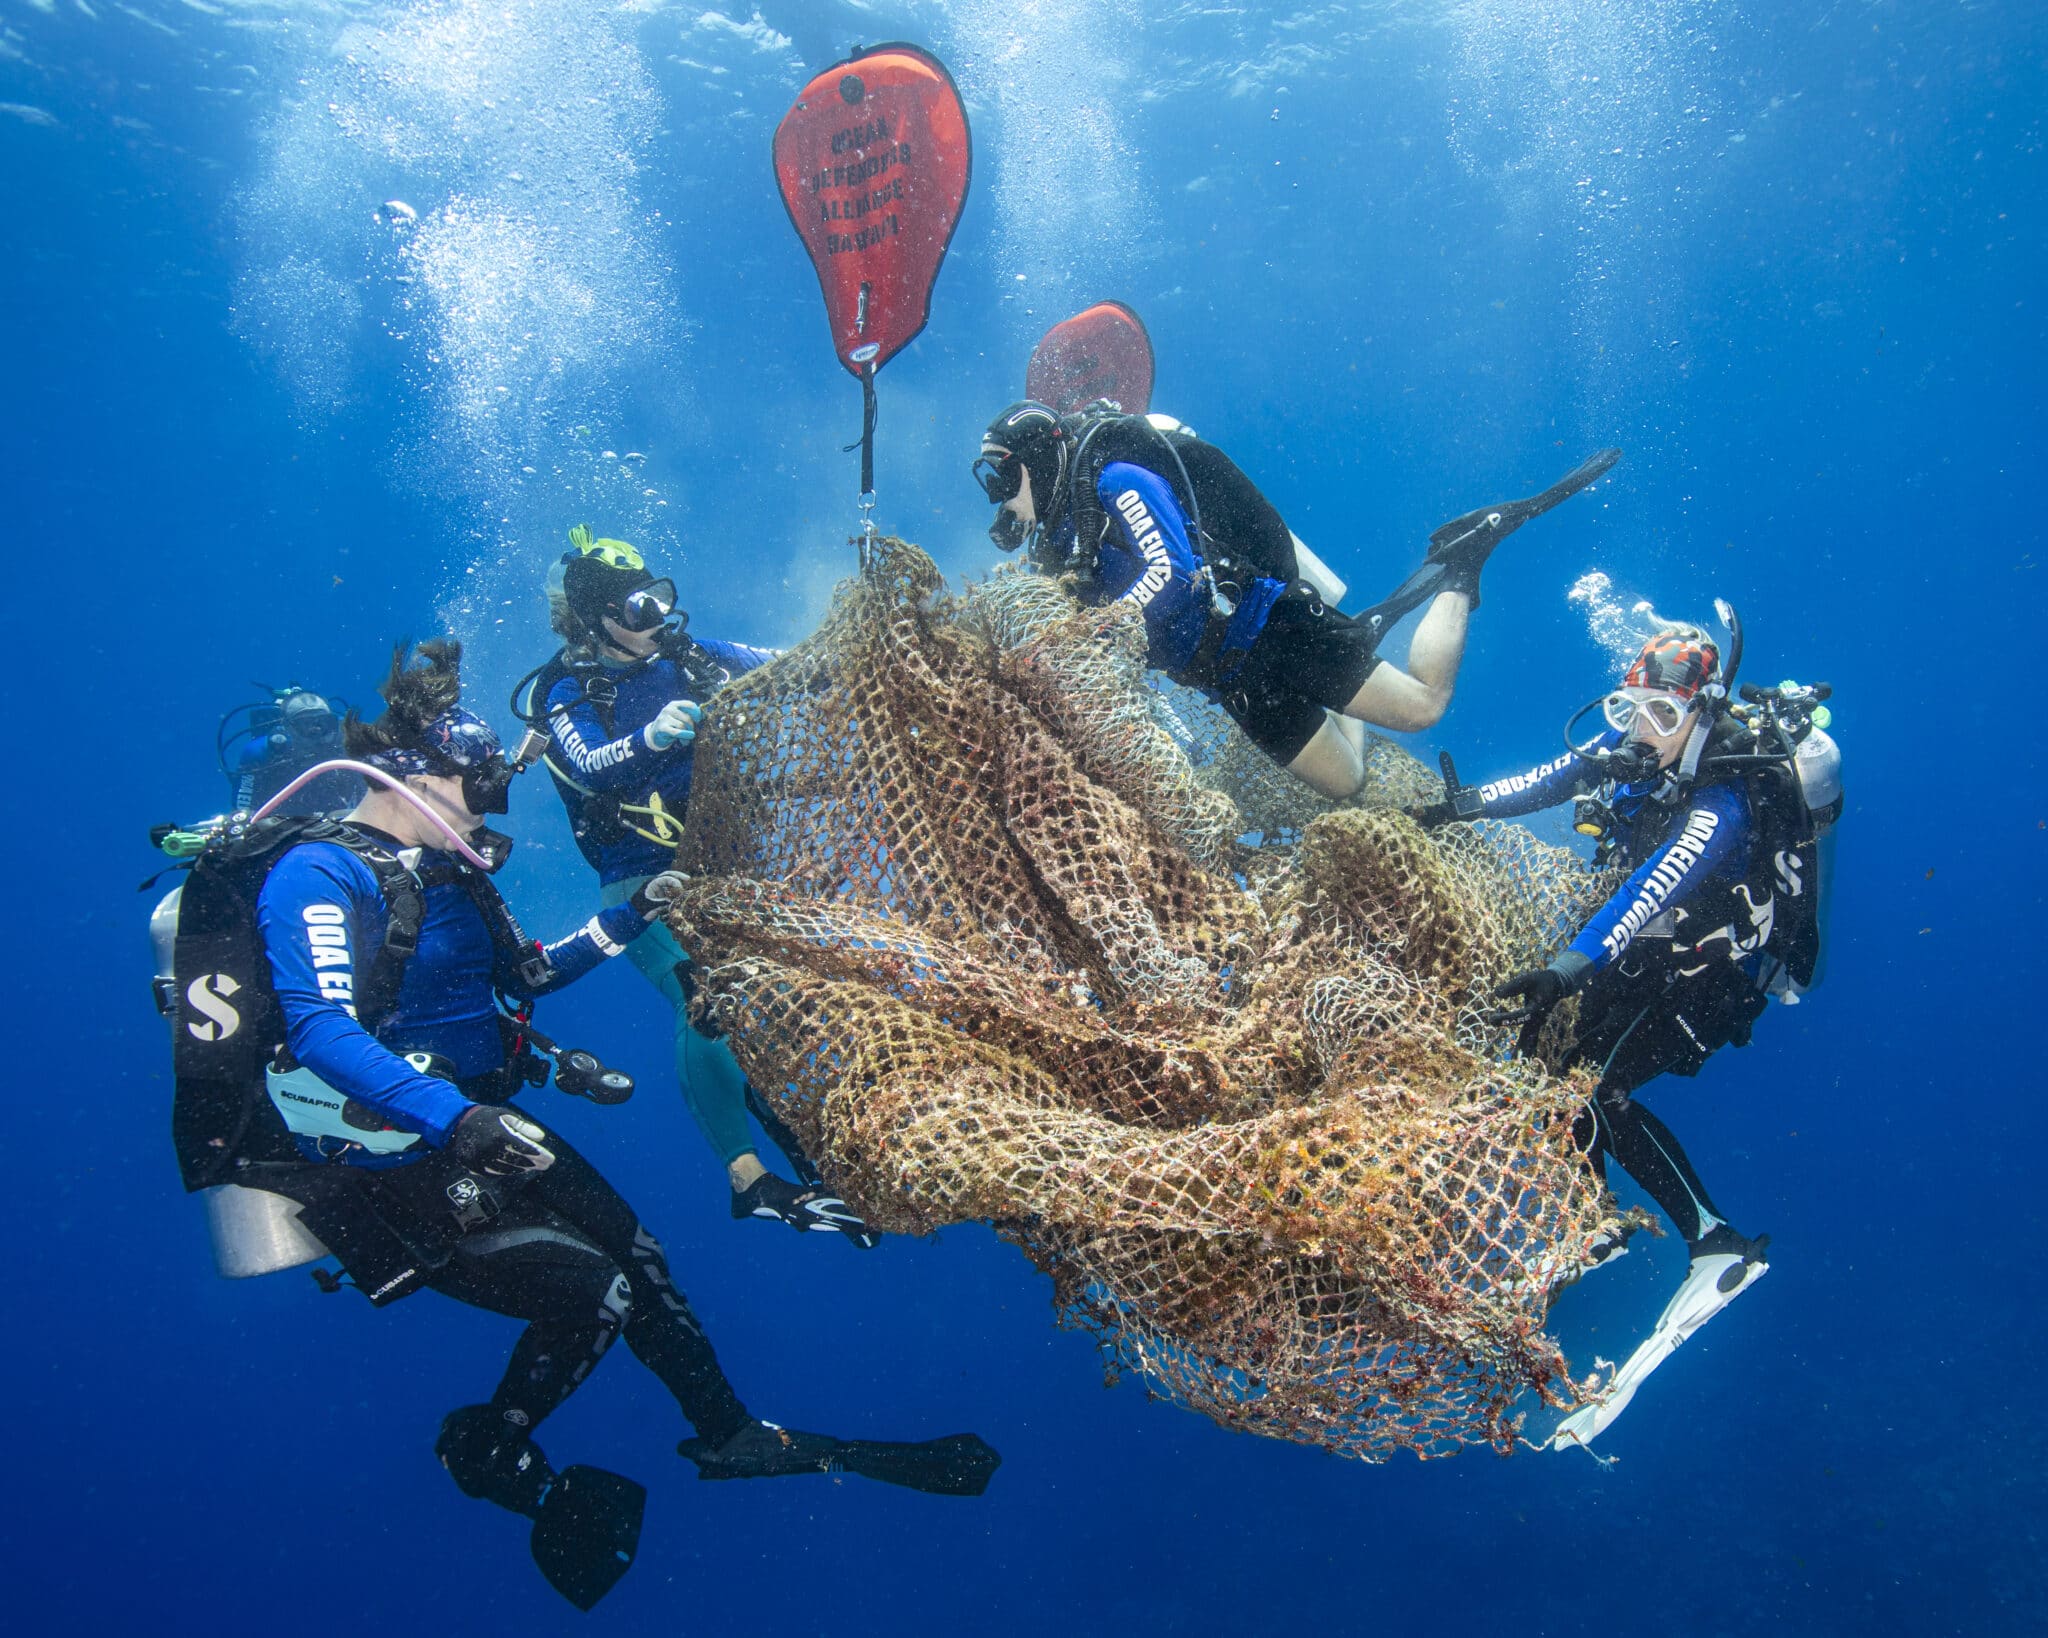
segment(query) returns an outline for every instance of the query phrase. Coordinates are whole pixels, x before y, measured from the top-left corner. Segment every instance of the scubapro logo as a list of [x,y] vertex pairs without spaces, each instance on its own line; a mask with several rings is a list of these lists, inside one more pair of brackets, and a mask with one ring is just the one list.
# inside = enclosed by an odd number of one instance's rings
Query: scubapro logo
[[242,988],[233,977],[224,973],[212,973],[196,978],[186,989],[186,1001],[191,1010],[202,1015],[201,1019],[188,1019],[186,1027],[192,1036],[203,1042],[224,1041],[238,1030],[242,1021],[240,1013],[226,1001]]
[[482,1190],[475,1180],[469,1177],[459,1177],[445,1189],[446,1195],[454,1206],[459,1209],[465,1209],[474,1205],[480,1198]]

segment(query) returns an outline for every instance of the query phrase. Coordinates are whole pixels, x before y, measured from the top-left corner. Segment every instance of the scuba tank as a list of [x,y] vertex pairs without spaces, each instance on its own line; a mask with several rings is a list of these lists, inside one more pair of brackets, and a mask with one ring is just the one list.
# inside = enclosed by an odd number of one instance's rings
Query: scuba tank
[[[329,1249],[300,1223],[301,1203],[268,1191],[233,1182],[205,1187],[201,1192],[216,1269],[222,1278],[240,1279],[293,1269],[328,1257]],[[155,970],[151,989],[158,1009],[175,1031],[180,1006],[174,975],[179,909],[185,887],[182,882],[160,900],[151,913],[149,927]]]
[[166,893],[152,911],[149,921],[149,932],[154,960],[152,994],[160,1015],[175,1024],[178,1008],[175,980],[175,952],[178,922],[178,911],[183,892],[183,882]]
[[1814,725],[1798,745],[1794,760],[1794,768],[1809,812],[1822,824],[1830,823],[1838,811],[1843,793],[1841,778],[1841,751],[1826,729]]
[[1311,586],[1328,608],[1337,609],[1348,589],[1347,583],[1340,578],[1290,529],[1289,533],[1294,546],[1297,578]]
[[[231,1279],[291,1269],[338,1253],[303,1221],[301,1201],[241,1181],[250,1163],[282,1161],[296,1173],[304,1164],[291,1139],[339,1140],[377,1154],[394,1154],[419,1142],[289,1059],[254,916],[261,884],[280,855],[306,840],[335,842],[353,851],[376,876],[389,914],[384,943],[357,992],[364,1016],[377,1017],[395,996],[404,965],[416,944],[423,909],[417,877],[383,846],[335,821],[305,816],[240,822],[239,817],[186,828],[158,827],[158,846],[193,863],[193,875],[154,907],[150,927],[155,963],[153,994],[170,1025],[176,1081],[172,1133],[186,1187],[203,1197],[218,1271]],[[585,1052],[565,1049],[522,1023],[530,1046],[553,1060],[559,1091],[615,1104],[632,1095],[633,1081]],[[500,951],[514,959],[537,951],[481,873],[463,875]],[[417,1071],[453,1080],[453,1067],[427,1053],[403,1053]],[[547,1066],[528,1064],[523,1050],[516,1073],[535,1086],[547,1080]],[[547,970],[543,959],[531,982],[542,984]]]
[[201,1191],[218,1275],[228,1279],[242,1279],[288,1270],[328,1258],[330,1250],[300,1222],[301,1203],[278,1194],[241,1184],[219,1184]]

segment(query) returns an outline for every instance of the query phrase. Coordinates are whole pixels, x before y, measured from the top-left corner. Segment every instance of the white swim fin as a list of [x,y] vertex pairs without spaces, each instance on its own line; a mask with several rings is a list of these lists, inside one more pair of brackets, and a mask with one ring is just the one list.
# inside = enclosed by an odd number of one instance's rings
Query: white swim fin
[[1688,1275],[1665,1309],[1652,1332],[1619,1369],[1603,1396],[1572,1413],[1560,1423],[1547,1446],[1552,1449],[1583,1448],[1621,1416],[1640,1386],[1683,1342],[1769,1270],[1764,1256],[1770,1240],[1767,1234],[1753,1242],[1741,1241],[1737,1250],[1707,1252],[1692,1259]]

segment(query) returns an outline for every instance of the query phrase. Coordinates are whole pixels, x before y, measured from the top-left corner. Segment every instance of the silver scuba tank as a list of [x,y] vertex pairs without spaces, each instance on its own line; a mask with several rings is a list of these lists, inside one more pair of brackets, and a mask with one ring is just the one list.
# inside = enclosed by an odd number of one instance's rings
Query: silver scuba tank
[[300,1203],[269,1191],[234,1183],[211,1187],[202,1192],[218,1272],[223,1278],[242,1279],[295,1268],[328,1257],[328,1249],[300,1222]]
[[1326,606],[1332,609],[1340,607],[1348,585],[1318,557],[1297,534],[1289,530],[1295,548],[1297,577],[1311,585]]
[[1838,745],[1824,729],[1814,726],[1799,743],[1794,760],[1794,766],[1808,810],[1817,814],[1833,805],[1842,796],[1841,755]]
[[175,986],[175,950],[178,922],[178,910],[184,888],[182,882],[166,894],[153,909],[149,923],[149,931],[154,959],[153,995],[160,1014],[175,1026],[178,1004]]
[[[299,1203],[271,1192],[229,1183],[201,1191],[217,1270],[223,1278],[246,1278],[302,1266],[329,1256],[328,1249],[301,1224]],[[151,913],[149,927],[155,970],[152,988],[160,1012],[175,1030],[179,1002],[175,980],[175,951],[182,882],[162,898]]]

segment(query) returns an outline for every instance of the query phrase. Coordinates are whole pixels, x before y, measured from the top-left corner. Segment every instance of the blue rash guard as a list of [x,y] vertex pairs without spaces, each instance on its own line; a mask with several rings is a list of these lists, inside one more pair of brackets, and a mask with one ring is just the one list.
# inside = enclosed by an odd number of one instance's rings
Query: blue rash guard
[[[501,1069],[506,1059],[492,989],[524,999],[554,990],[587,973],[640,935],[645,923],[628,903],[610,908],[564,939],[537,949],[549,972],[544,982],[530,985],[520,971],[519,953],[498,948],[483,914],[462,882],[433,869],[423,890],[424,914],[416,951],[406,965],[391,1013],[368,1029],[356,1018],[356,987],[383,947],[390,912],[373,872],[354,852],[333,842],[312,842],[290,849],[271,870],[258,897],[257,917],[291,1054],[329,1086],[374,1109],[394,1127],[422,1134],[428,1147],[442,1148],[472,1103],[451,1083],[415,1071],[399,1053],[426,1050],[450,1059],[460,1080]],[[420,1147],[376,1157],[353,1143],[337,1156],[303,1135],[296,1140],[308,1160],[377,1166],[408,1163],[422,1154]]]
[[[606,713],[587,697],[584,681],[571,674],[551,687],[546,702],[556,787],[565,804],[579,848],[605,885],[646,877],[669,867],[675,847],[608,822],[612,801],[641,806],[658,797],[662,808],[679,821],[689,802],[694,746],[682,743],[660,751],[652,750],[641,732],[669,702],[695,697],[680,667],[672,660],[659,657],[624,667],[605,662],[604,673],[617,691]],[[734,676],[772,659],[773,651],[732,643],[692,638],[694,643]]]
[[1149,665],[1201,688],[1229,679],[1264,627],[1273,605],[1286,590],[1284,582],[1268,577],[1253,578],[1230,615],[1216,655],[1213,675],[1188,676],[1208,628],[1211,608],[1203,560],[1192,539],[1192,526],[1171,485],[1157,472],[1131,462],[1115,461],[1104,467],[1094,486],[1107,523],[1097,555],[1098,588],[1090,600],[1099,603],[1121,600],[1141,609],[1147,625]]
[[[1745,786],[1739,781],[1693,788],[1683,803],[1658,802],[1654,794],[1662,778],[1616,787],[1609,805],[1621,823],[1622,859],[1636,865],[1628,879],[1588,922],[1568,948],[1587,965],[1579,970],[1587,976],[1611,966],[1649,922],[1717,887],[1727,888],[1750,877],[1756,825]],[[1553,761],[1478,788],[1484,805],[1479,818],[1510,818],[1537,812],[1599,787],[1603,782],[1598,764],[1568,753]],[[1609,729],[1598,743],[1603,750],[1618,746],[1622,736]]]

